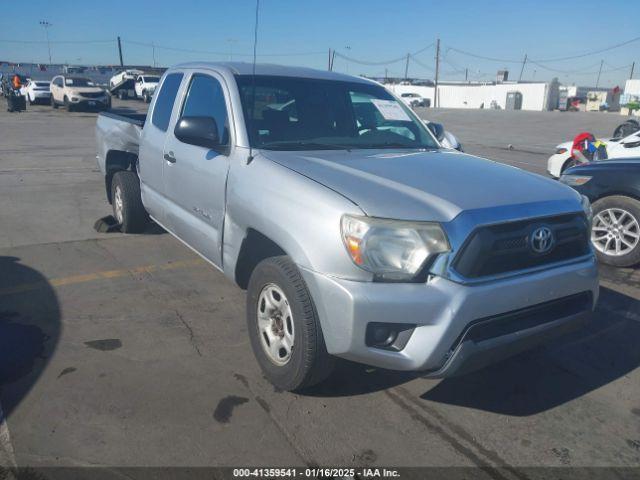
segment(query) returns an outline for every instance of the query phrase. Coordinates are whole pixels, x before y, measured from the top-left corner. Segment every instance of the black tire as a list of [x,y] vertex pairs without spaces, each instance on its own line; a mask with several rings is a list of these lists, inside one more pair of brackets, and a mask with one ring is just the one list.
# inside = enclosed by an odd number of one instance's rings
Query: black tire
[[[247,322],[250,340],[254,354],[265,376],[275,387],[287,391],[297,391],[322,382],[331,374],[336,360],[327,353],[318,316],[310,293],[297,267],[288,256],[279,256],[266,259],[259,263],[251,275],[247,291]],[[267,355],[262,345],[261,334],[258,329],[258,301],[263,288],[270,284],[275,284],[283,291],[290,304],[294,327],[294,341],[290,360],[285,364],[280,366],[275,364]]]
[[623,123],[618,126],[614,131],[613,138],[623,138],[628,136],[634,133],[640,129],[640,123],[634,119],[628,119]]
[[566,160],[562,166],[560,172],[561,176],[564,172],[564,171],[571,167],[576,165],[576,163],[574,159],[572,158],[570,158]]
[[65,96],[63,101],[64,103],[65,108],[68,112],[72,112],[73,111],[73,107],[71,103],[68,98],[68,97]]
[[[623,210],[633,217],[640,225],[640,201],[624,196],[615,195],[613,196],[605,197],[593,203],[592,206],[594,218],[594,226],[596,226],[596,216],[605,210],[613,208]],[[614,266],[621,267],[630,267],[640,263],[640,242],[638,242],[632,250],[626,254],[617,256],[606,254],[601,251],[594,245],[597,257],[603,263]],[[640,231],[634,232],[640,234]]]
[[[131,171],[117,171],[113,177],[111,187],[111,195],[114,217],[120,222],[122,233],[138,233],[143,231],[147,225],[148,221],[148,216],[141,199],[140,185],[138,175]],[[122,200],[122,206],[121,219],[117,210],[116,199],[118,194],[116,190],[120,190],[120,197]]]
[[51,105],[53,109],[57,109],[58,108],[58,104],[55,101],[52,95],[51,98]]
[[150,97],[146,91],[145,90],[142,94],[143,99],[144,103],[150,103]]
[[29,104],[30,105],[34,105],[34,100],[32,100],[30,96],[27,96],[27,97]]

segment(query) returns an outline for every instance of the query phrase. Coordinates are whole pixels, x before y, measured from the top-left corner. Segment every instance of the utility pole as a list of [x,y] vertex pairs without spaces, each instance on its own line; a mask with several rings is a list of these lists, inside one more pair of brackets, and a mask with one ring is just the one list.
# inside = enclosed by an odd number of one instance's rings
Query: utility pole
[[520,82],[522,79],[523,74],[527,60],[528,59],[527,54],[525,54],[521,70],[518,82]]
[[52,61],[51,55],[50,42],[48,33],[48,29],[53,25],[49,22],[44,20],[39,22],[39,24],[43,27],[45,31],[48,49],[49,64],[51,65]]
[[335,48],[332,52],[330,62],[330,66],[329,70],[332,71],[333,69],[334,61],[336,52]]
[[388,80],[388,68],[385,67],[385,82],[389,81]]
[[465,68],[465,82],[469,81],[468,80],[468,68]]
[[631,68],[630,77],[628,78],[633,79],[634,70],[635,66],[635,61],[633,61],[632,64]]
[[434,108],[438,107],[438,88],[439,74],[440,52],[440,39],[438,38],[436,42],[436,46],[435,67],[435,80],[434,85],[435,83],[434,92]]
[[122,49],[121,44],[121,39],[119,35],[117,38],[117,42],[119,54],[120,66],[122,67],[124,66],[123,59]]
[[155,69],[156,67],[156,61],[155,50],[155,46],[153,42],[152,43],[152,49],[153,65]]
[[603,62],[605,61],[601,60],[600,66],[597,78],[596,84],[596,88],[598,88],[601,75],[603,64]]
[[408,77],[408,73],[409,61],[410,55],[408,52],[406,59],[405,72],[404,77],[406,81]]
[[331,71],[331,64],[332,54],[332,50],[333,49],[329,48],[328,53],[328,70]]

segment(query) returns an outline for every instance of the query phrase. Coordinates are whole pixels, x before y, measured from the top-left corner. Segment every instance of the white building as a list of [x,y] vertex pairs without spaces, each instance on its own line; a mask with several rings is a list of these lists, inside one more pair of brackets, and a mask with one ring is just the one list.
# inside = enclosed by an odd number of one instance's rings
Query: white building
[[[550,110],[557,108],[558,96],[558,82],[522,83],[513,82],[499,83],[460,83],[446,82],[438,85],[438,99],[437,106],[444,108],[466,108],[473,109],[484,108],[488,109],[498,107],[503,110],[507,108],[507,94],[518,92],[521,99],[521,110],[537,111]],[[434,107],[434,93],[435,87],[429,86],[386,84],[386,88],[399,95],[403,93],[416,93],[429,100]]]

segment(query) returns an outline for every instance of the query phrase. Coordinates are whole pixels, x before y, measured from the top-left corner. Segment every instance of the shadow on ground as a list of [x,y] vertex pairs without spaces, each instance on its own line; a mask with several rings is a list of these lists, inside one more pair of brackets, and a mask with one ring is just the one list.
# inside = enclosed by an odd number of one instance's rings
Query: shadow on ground
[[343,360],[338,360],[336,367],[332,375],[327,380],[320,384],[304,390],[301,394],[314,397],[336,397],[360,395],[387,389],[397,386],[415,379],[418,375],[413,372],[406,372],[378,369],[364,365]]
[[548,346],[521,355],[468,375],[443,380],[420,397],[425,400],[441,403],[461,406],[508,415],[519,416],[534,415],[573,400],[616,380],[628,374],[640,366],[640,302],[630,297],[602,287],[598,309],[589,325],[581,330],[557,339]]
[[0,339],[0,395],[3,413],[8,417],[37,381],[56,347],[61,331],[60,307],[55,292],[44,276],[35,270],[20,263],[17,257],[0,256]]

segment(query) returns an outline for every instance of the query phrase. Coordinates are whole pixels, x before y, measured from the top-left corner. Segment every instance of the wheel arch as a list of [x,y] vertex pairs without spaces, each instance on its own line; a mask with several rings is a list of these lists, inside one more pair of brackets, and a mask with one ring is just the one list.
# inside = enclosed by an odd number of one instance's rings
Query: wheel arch
[[113,176],[117,171],[130,170],[134,172],[136,171],[136,166],[138,157],[135,153],[118,150],[109,150],[105,157],[105,186],[107,198],[109,203],[112,204],[112,196],[111,191]]
[[598,201],[610,197],[617,196],[626,197],[636,201],[640,202],[640,192],[632,192],[623,190],[619,191],[610,191],[604,192],[594,198],[591,202],[593,204]]
[[235,265],[234,276],[234,280],[239,287],[246,290],[252,273],[258,264],[265,259],[276,256],[287,255],[287,253],[280,245],[270,238],[254,228],[248,228],[247,233],[242,242]]

